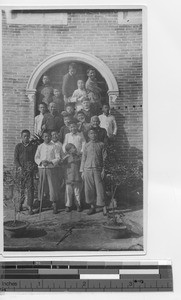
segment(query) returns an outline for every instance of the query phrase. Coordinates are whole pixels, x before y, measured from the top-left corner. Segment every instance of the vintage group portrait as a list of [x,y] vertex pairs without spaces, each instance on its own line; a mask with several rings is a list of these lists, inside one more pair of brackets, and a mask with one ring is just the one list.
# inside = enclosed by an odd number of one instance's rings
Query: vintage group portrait
[[43,254],[47,252],[62,254],[73,253],[134,254],[141,254],[146,251],[145,244],[146,230],[145,226],[147,197],[146,192],[146,156],[145,115],[146,100],[144,94],[145,82],[144,59],[145,55],[144,40],[145,13],[143,7],[123,7],[117,8],[111,7],[92,9],[84,7],[80,9],[47,8],[37,9],[31,8],[24,9],[7,7],[1,8],[2,32],[2,85],[3,149],[3,225],[3,253]]

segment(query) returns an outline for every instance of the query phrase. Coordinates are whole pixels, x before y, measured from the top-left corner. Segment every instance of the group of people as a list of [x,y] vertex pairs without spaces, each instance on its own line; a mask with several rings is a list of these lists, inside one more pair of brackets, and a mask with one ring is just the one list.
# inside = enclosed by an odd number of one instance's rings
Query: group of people
[[87,97],[93,105],[94,103],[94,110],[99,113],[103,103],[103,99],[102,95],[104,94],[105,87],[105,83],[97,80],[96,73],[95,69],[91,68],[87,69],[87,78],[86,83],[82,78],[82,74],[78,75],[77,72],[77,68],[75,63],[71,63],[69,66],[68,73],[63,76],[63,81],[61,91],[59,87],[54,87],[52,86],[48,75],[44,74],[42,78],[42,83],[38,90],[37,96],[38,100],[38,104],[44,102],[48,107],[51,102],[56,104],[59,112],[61,112],[66,104],[71,103],[77,111],[82,110],[82,100]]
[[[31,164],[33,167],[29,169],[27,179],[23,180],[21,191],[22,195],[19,205],[19,211],[23,210],[23,205],[25,198],[25,190],[27,187],[27,201],[29,214],[33,214],[34,189],[33,181],[35,169],[38,167],[39,180],[38,195],[41,204],[44,200],[48,194],[53,206],[53,213],[57,214],[59,203],[62,199],[62,189],[65,190],[64,202],[66,212],[70,212],[72,208],[74,199],[78,211],[82,212],[82,191],[84,191],[84,198],[86,203],[90,206],[87,214],[91,215],[96,212],[96,206],[103,207],[103,213],[106,214],[104,178],[104,165],[107,154],[106,147],[113,140],[117,133],[117,124],[114,116],[110,114],[110,108],[108,103],[101,104],[100,91],[97,83],[95,79],[95,70],[88,69],[88,82],[86,82],[86,87],[91,86],[92,90],[88,88],[84,89],[84,82],[80,79],[77,80],[78,89],[73,89],[73,80],[70,76],[75,76],[75,65],[69,65],[69,73],[64,76],[62,90],[64,94],[63,105],[59,95],[59,91],[53,90],[54,95],[52,99],[50,86],[42,95],[42,99],[38,106],[40,114],[35,117],[35,122],[34,133],[42,137],[43,141],[38,147],[30,142],[30,130],[23,130],[21,133],[22,142],[15,146],[14,161],[17,168],[23,175],[27,170],[27,166]],[[43,75],[43,81],[49,77]]]

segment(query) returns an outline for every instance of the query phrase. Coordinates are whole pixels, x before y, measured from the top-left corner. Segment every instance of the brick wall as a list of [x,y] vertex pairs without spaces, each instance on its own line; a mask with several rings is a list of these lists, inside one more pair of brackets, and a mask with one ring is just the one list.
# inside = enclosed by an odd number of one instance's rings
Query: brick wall
[[25,128],[33,130],[34,107],[34,103],[29,101],[25,93],[28,80],[31,74],[40,62],[50,56],[63,51],[83,51],[94,55],[102,60],[109,67],[116,79],[120,90],[120,94],[115,105],[113,113],[115,114],[118,124],[118,134],[117,141],[122,158],[130,158],[137,159],[142,157],[142,145],[143,141],[142,132],[142,27],[141,22],[118,22],[118,11],[68,11],[67,25],[49,24],[15,24],[7,22],[7,16],[3,11],[3,33],[2,37],[3,47],[3,117],[4,126],[3,130],[4,148],[4,165],[12,164],[14,147],[20,140],[20,131]]

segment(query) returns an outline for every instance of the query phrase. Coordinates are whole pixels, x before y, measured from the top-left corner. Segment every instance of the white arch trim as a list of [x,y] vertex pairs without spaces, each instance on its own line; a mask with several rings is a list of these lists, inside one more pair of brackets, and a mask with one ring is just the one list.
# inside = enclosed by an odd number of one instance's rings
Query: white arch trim
[[33,72],[30,77],[27,85],[26,92],[27,95],[30,101],[32,101],[35,99],[36,89],[38,82],[43,74],[50,68],[56,65],[57,64],[66,62],[71,61],[83,62],[88,64],[92,66],[99,71],[102,76],[105,80],[108,86],[108,92],[110,104],[115,101],[118,95],[119,95],[119,91],[117,83],[115,78],[111,71],[105,63],[101,60],[95,56],[91,54],[82,52],[69,52],[65,51],[67,52],[61,52],[51,56],[47,58],[38,65]]

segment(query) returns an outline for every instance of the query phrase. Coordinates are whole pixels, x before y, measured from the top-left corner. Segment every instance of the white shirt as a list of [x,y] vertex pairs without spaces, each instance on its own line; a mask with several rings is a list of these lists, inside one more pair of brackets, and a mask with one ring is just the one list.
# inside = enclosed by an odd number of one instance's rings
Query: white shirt
[[78,111],[82,109],[83,108],[82,103],[83,97],[84,99],[87,95],[87,92],[84,90],[78,89],[76,90],[75,90],[71,98],[70,102],[76,103],[76,110]]
[[107,116],[104,114],[100,115],[99,114],[100,126],[100,127],[105,128],[107,132],[108,137],[110,137],[112,135],[116,135],[117,133],[117,126],[116,121],[114,116],[110,114]]
[[43,168],[45,167],[39,164],[44,160],[46,160],[53,164],[54,165],[50,164],[45,168],[52,168],[57,165],[60,159],[60,154],[56,147],[55,146],[51,141],[49,144],[42,143],[42,144],[38,146],[35,156],[35,161],[39,168]]
[[42,128],[41,130],[42,122],[44,115],[41,113],[35,117],[34,132],[36,134],[41,134]]
[[61,142],[59,141],[56,142],[52,141],[51,141],[55,146],[57,150],[60,155],[60,158],[63,158],[65,155],[63,151],[63,146]]
[[63,151],[66,152],[65,147],[68,143],[72,143],[77,149],[78,153],[82,153],[83,151],[84,146],[86,142],[82,132],[78,132],[75,134],[71,133],[67,133],[65,136],[65,138],[63,146]]

